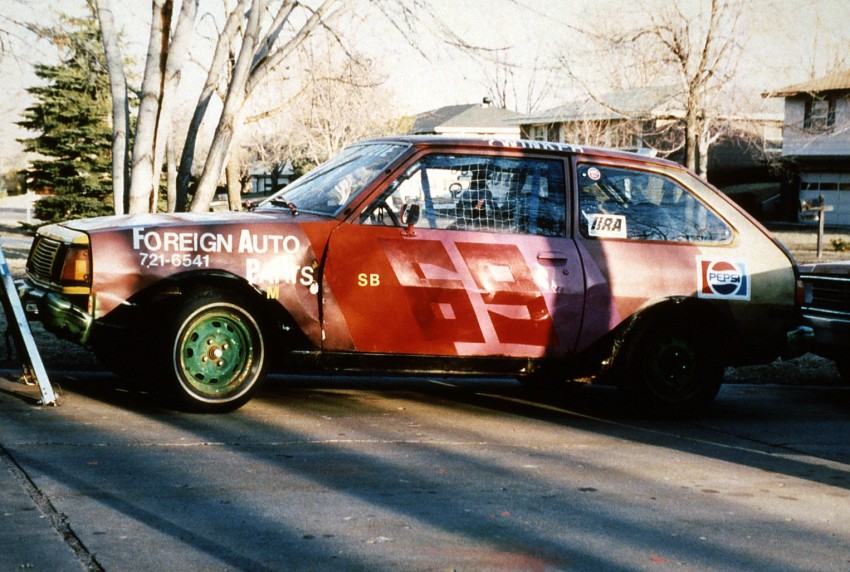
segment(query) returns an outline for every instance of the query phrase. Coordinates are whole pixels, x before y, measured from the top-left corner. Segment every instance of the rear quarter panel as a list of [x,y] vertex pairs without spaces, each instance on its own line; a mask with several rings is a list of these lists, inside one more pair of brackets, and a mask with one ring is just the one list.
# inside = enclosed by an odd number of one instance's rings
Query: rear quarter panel
[[[731,323],[724,323],[724,332],[744,354],[749,350],[772,353],[796,319],[795,293],[796,289],[796,268],[786,251],[777,244],[767,231],[718,192],[684,171],[666,169],[659,171],[675,179],[694,193],[733,229],[733,238],[728,244],[707,244],[603,238],[588,238],[576,233],[588,283],[588,309],[581,339],[583,348],[589,345],[633,315],[672,298],[693,298],[715,307],[718,316],[731,316]],[[724,283],[723,278],[738,275],[742,281],[739,285]]]

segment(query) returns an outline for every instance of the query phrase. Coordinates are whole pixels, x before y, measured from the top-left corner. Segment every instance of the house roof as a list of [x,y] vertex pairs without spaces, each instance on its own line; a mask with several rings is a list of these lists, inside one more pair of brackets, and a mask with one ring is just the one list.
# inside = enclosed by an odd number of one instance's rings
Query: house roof
[[516,128],[505,122],[521,115],[516,112],[486,104],[467,104],[465,105],[455,105],[438,108],[418,115],[410,132],[412,134],[438,134],[479,132],[484,133],[515,132]]
[[770,92],[764,94],[765,97],[785,97],[810,93],[820,93],[832,91],[837,91],[850,90],[850,70],[845,70],[819,78],[805,82],[789,86]]
[[630,118],[668,116],[676,115],[674,101],[678,89],[671,86],[661,87],[646,87],[612,91],[597,98],[587,98],[570,102],[564,105],[535,114],[520,117],[509,122],[515,124],[532,124],[619,119]]

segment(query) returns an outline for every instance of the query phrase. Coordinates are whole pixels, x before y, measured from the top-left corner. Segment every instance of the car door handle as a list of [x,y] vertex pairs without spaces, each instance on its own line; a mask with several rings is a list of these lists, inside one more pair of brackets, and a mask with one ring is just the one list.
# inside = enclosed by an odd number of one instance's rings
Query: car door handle
[[566,253],[553,251],[547,251],[543,252],[538,252],[537,257],[538,261],[553,263],[564,264],[567,262],[568,258]]

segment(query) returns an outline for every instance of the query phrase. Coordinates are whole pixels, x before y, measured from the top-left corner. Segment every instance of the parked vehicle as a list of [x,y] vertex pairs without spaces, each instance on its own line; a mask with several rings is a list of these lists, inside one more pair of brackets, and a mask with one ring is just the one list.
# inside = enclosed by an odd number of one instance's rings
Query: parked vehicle
[[806,264],[800,268],[801,276],[805,289],[802,307],[803,324],[812,329],[814,336],[809,348],[813,353],[834,360],[843,381],[850,381],[850,261]]
[[91,347],[115,372],[150,384],[161,381],[182,404],[204,411],[227,411],[241,406],[256,393],[273,358],[282,370],[365,371],[516,376],[531,384],[579,378],[616,384],[649,407],[686,412],[709,403],[716,395],[726,365],[767,362],[792,349],[799,317],[800,282],[792,257],[767,231],[723,195],[677,164],[636,154],[531,141],[468,140],[437,137],[395,137],[357,143],[248,212],[120,216],[73,221],[40,229],[18,290],[32,314],[53,333]]

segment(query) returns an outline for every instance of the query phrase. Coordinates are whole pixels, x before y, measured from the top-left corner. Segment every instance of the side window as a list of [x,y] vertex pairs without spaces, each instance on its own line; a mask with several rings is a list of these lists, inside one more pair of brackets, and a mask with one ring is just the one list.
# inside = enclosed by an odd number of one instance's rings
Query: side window
[[729,226],[697,198],[674,180],[659,174],[632,170],[584,164],[578,167],[579,203],[581,215],[580,229],[584,236],[595,238],[621,238],[639,240],[653,240],[698,243],[728,243],[732,238],[732,232]]
[[360,219],[362,224],[398,226],[398,213],[402,204],[412,202],[420,204],[421,215],[416,227],[435,229],[479,231],[561,237],[566,234],[566,190],[563,163],[558,161],[449,154],[435,154],[424,157],[411,166],[389,186],[386,192],[363,212]]

